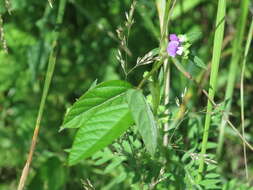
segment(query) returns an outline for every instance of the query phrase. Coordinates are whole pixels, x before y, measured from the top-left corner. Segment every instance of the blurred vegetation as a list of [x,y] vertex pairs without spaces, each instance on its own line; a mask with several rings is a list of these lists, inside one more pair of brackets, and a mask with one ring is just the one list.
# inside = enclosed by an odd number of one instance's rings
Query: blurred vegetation
[[[125,12],[129,10],[131,4],[131,0],[69,0],[66,7],[63,23],[59,28],[60,32],[56,67],[49,93],[42,122],[41,129],[26,189],[31,190],[39,190],[46,189],[55,190],[66,189],[81,190],[90,183],[97,189],[146,189],[145,185],[152,182],[151,176],[159,176],[161,162],[152,159],[140,147],[141,143],[134,134],[132,139],[124,142],[124,137],[113,145],[98,153],[91,159],[84,160],[76,166],[68,167],[66,163],[67,157],[66,150],[71,147],[74,135],[74,130],[58,132],[63,120],[66,109],[87,90],[94,80],[102,81],[126,78],[116,58],[117,50],[120,44],[115,30],[125,22]],[[7,12],[5,0],[0,0],[0,11],[3,21],[4,36],[8,49],[7,54],[2,46],[0,53],[0,190],[11,190],[16,188],[30,145],[41,96],[52,40],[52,32],[55,26],[58,5],[58,1],[53,2],[53,8],[50,8],[48,1],[10,0],[11,14]],[[211,58],[217,2],[209,0],[178,0],[175,6],[170,26],[170,33],[187,34],[195,32],[199,34],[191,46],[191,53],[201,58],[208,68]],[[174,132],[172,143],[186,151],[199,150],[204,124],[204,115],[202,111],[206,108],[206,97],[199,92],[195,85],[181,74],[176,68],[171,67],[171,101],[170,110],[171,118],[178,110],[175,101],[187,87],[187,94],[190,98],[187,103],[187,108],[192,111],[185,116]],[[253,182],[253,153],[248,151],[249,184],[245,180],[243,149],[241,139],[227,126],[225,132],[225,143],[222,155],[218,160],[212,156],[218,163],[217,173],[221,175],[221,187],[227,190],[249,189]],[[130,32],[129,47],[131,54],[129,58],[129,68],[134,66],[137,58],[144,55],[150,50],[158,47],[160,31],[158,15],[154,1],[138,0],[134,18],[135,22]],[[216,102],[223,102],[232,50],[232,43],[236,30],[236,23],[240,15],[239,8],[240,0],[227,1],[227,11],[225,37],[224,41],[217,88]],[[166,154],[169,161],[167,180],[157,185],[157,189],[187,189],[185,183],[188,174],[185,173],[190,162],[185,153],[170,148]],[[253,54],[249,52],[245,75],[245,130],[247,140],[253,145],[252,113],[253,87],[252,81],[253,65]],[[231,120],[240,131],[240,85],[239,80],[240,72],[238,72],[231,108]],[[201,86],[208,87],[209,71],[195,66],[191,61],[186,66],[188,72],[201,81]],[[216,147],[221,115],[217,114],[213,119],[211,128],[210,137]],[[148,65],[142,67],[129,75],[127,80],[137,85],[142,77],[145,70],[152,68]],[[122,155],[113,154],[114,150],[121,150],[121,144],[126,152]],[[128,142],[132,142],[136,153],[127,150],[130,146]],[[246,32],[249,28],[250,16],[246,24]],[[209,150],[214,156],[216,150]],[[139,157],[138,151],[143,152]],[[189,173],[194,172],[189,169]]]

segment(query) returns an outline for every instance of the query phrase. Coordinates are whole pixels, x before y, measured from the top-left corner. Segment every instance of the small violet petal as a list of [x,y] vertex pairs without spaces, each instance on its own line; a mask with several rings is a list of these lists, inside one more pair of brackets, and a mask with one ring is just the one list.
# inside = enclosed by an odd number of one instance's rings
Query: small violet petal
[[178,41],[179,43],[179,39],[176,34],[170,34],[169,38],[171,42],[172,41]]
[[179,43],[178,41],[170,41],[167,48],[167,51],[170,56],[175,57],[178,49]]

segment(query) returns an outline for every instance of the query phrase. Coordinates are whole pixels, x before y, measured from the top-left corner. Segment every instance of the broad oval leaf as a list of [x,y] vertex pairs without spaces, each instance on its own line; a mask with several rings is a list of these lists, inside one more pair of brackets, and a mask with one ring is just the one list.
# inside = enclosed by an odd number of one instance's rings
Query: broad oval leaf
[[141,135],[147,150],[149,151],[151,155],[154,155],[156,149],[157,143],[157,126],[152,112],[144,96],[140,90],[131,89],[127,91],[127,99],[128,103],[132,116],[139,131]]
[[72,106],[70,110],[65,117],[63,125],[63,128],[79,128],[76,134],[70,153],[68,163],[69,161],[69,165],[73,165],[82,159],[86,158],[92,155],[99,150],[105,147],[127,130],[127,128],[133,124],[132,116],[131,116],[126,99],[126,90],[132,86],[130,84],[122,81],[109,81],[98,85],[91,89],[86,93]]
[[94,87],[94,86],[88,90],[85,94],[80,97],[69,110],[65,116],[63,124],[61,128],[61,130],[65,128],[78,128],[84,124],[96,111],[100,109],[100,107],[105,107],[111,104],[111,101],[118,97],[120,95],[125,93],[131,86],[129,83],[122,81],[117,80],[113,81],[110,81],[99,84]]

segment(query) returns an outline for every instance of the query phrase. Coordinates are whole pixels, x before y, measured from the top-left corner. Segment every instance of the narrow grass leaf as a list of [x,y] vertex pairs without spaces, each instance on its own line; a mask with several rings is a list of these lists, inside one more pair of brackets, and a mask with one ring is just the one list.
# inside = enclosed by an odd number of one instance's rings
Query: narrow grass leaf
[[[201,153],[202,155],[206,154],[209,133],[209,129],[211,121],[211,114],[213,107],[212,102],[214,98],[215,94],[216,87],[218,75],[219,66],[222,48],[222,44],[224,35],[225,21],[224,19],[226,14],[226,0],[219,0],[218,5],[216,23],[216,29],[214,39],[214,41],[212,59],[211,69],[210,80],[209,84],[210,84],[208,95],[210,99],[208,101],[207,106],[207,110],[205,118],[205,122],[203,136],[201,147]],[[204,170],[204,158],[203,156],[200,160],[199,165],[199,174],[197,180],[198,182],[201,181],[203,172]]]

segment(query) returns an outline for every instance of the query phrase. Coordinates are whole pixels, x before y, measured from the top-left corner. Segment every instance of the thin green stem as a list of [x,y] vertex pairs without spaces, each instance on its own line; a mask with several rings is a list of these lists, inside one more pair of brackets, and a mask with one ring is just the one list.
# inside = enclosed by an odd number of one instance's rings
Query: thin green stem
[[[167,40],[168,33],[169,15],[171,3],[171,0],[167,0],[163,3],[165,3],[165,9],[163,9],[162,15],[161,17],[163,21],[159,24],[161,24],[160,28],[161,28],[160,47],[160,51],[159,53],[161,58],[163,54],[166,54],[163,52],[166,52]],[[157,115],[157,111],[161,100],[160,91],[160,85],[158,79],[158,72],[157,72],[159,68],[152,74],[152,78],[153,80],[150,84],[150,92],[151,90],[153,108],[153,112],[155,116]],[[158,63],[159,66],[159,62],[154,62],[153,68],[155,68]],[[160,61],[163,64],[166,60],[166,58],[165,58]],[[159,8],[158,9],[159,11]]]
[[41,122],[45,105],[46,100],[48,93],[50,85],[54,71],[56,60],[56,50],[57,42],[59,35],[59,27],[62,23],[64,13],[66,4],[66,0],[60,0],[60,1],[57,18],[56,23],[56,28],[53,33],[54,40],[52,44],[52,49],[50,54],[48,66],[44,85],[43,90],[42,97],[41,99],[35,127],[31,145],[26,163],[22,171],[22,174],[19,181],[18,190],[23,190],[27,177],[29,173],[29,169],[32,161],[34,151],[35,151],[38,136]]
[[[240,94],[241,110],[241,119],[242,135],[245,140],[245,126],[244,117],[245,119],[244,112],[244,76],[246,64],[247,57],[249,50],[252,39],[253,29],[253,17],[251,23],[251,25],[248,34],[247,43],[246,41],[246,46],[243,59],[241,75],[240,86],[241,86],[240,90]],[[246,145],[244,141],[243,146],[244,157],[245,171],[246,178],[247,180],[249,179],[247,163],[247,158]]]
[[[164,106],[168,105],[169,104],[170,88],[170,65],[168,61],[168,60],[169,59],[165,60],[164,69]],[[163,145],[166,147],[167,146],[169,141],[168,140],[168,135],[169,125],[167,121],[164,125],[164,131],[165,133],[163,137]],[[165,114],[169,114],[167,109],[165,112]]]
[[[166,52],[166,48],[167,40],[166,40],[168,33],[168,27],[170,16],[169,12],[171,3],[171,0],[165,1],[167,0],[156,0],[157,7],[159,15],[160,21],[161,34],[160,41],[160,51],[159,55],[161,58],[161,60],[154,63],[151,71],[142,79],[137,88],[139,88],[140,89],[149,78],[155,74],[164,62],[167,57]],[[165,9],[164,7],[165,5]]]
[[225,99],[227,102],[224,109],[224,113],[222,117],[221,125],[220,130],[218,144],[217,152],[217,156],[220,157],[222,150],[224,139],[224,132],[226,124],[226,120],[228,117],[228,112],[230,111],[232,99],[233,92],[235,83],[236,77],[238,74],[238,64],[242,55],[243,52],[241,51],[242,47],[243,39],[245,33],[245,29],[249,7],[249,0],[243,0],[242,2],[241,0],[240,10],[240,14],[239,19],[237,24],[235,37],[233,42],[232,53],[231,64],[230,64],[228,77],[226,90]]
[[206,116],[202,142],[201,153],[201,157],[199,163],[198,177],[197,180],[198,182],[202,180],[202,176],[204,169],[204,156],[202,155],[206,154],[207,145],[209,133],[209,129],[211,120],[211,116],[212,108],[213,108],[212,101],[214,98],[216,88],[220,58],[221,52],[224,33],[225,19],[224,21],[226,9],[226,0],[219,0],[217,14],[216,22],[216,26],[218,26],[215,32],[213,49],[212,62],[211,67],[210,86],[209,90],[208,95],[211,100],[208,99]]

